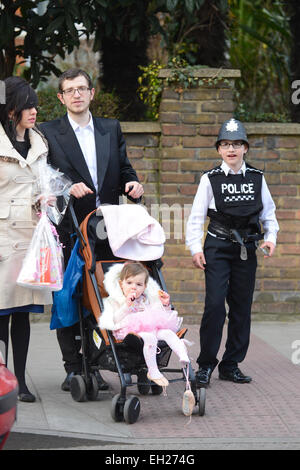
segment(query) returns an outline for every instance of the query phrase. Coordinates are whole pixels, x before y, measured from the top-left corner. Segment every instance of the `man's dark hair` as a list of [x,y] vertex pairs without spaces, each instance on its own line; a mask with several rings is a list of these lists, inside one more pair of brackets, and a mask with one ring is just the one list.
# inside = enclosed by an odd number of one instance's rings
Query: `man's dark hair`
[[92,81],[88,73],[81,69],[77,68],[67,69],[59,78],[59,82],[58,84],[59,92],[62,93],[63,91],[63,82],[66,80],[71,80],[78,77],[78,76],[82,76],[86,78],[88,85],[89,89],[92,89],[93,87]]

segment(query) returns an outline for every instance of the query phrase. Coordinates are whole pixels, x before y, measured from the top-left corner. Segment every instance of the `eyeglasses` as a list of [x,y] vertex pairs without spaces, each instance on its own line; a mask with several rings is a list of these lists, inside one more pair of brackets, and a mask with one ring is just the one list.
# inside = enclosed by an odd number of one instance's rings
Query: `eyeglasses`
[[222,141],[224,142],[220,142],[220,146],[225,149],[227,149],[231,146],[235,149],[241,148],[242,147],[244,143],[242,142],[230,142]]
[[87,93],[91,89],[85,86],[79,86],[81,87],[74,88],[70,88],[62,91],[62,93],[68,96],[72,96],[74,95],[76,91],[81,95]]

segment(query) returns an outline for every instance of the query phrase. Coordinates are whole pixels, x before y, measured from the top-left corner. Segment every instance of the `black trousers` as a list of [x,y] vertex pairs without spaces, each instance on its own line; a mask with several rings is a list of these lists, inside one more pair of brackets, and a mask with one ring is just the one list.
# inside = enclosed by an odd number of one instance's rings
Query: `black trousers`
[[217,355],[219,351],[226,314],[225,300],[228,305],[228,332],[224,355],[219,365],[219,370],[228,370],[236,367],[238,363],[243,361],[248,350],[250,335],[251,312],[257,264],[256,251],[256,246],[254,242],[246,243],[248,259],[244,261],[240,259],[240,245],[227,240],[218,239],[208,234],[205,241],[204,250],[206,261],[205,277],[206,283],[206,292],[204,312],[200,328],[200,354],[197,360],[199,366],[210,366],[214,368],[218,363]]
[[57,338],[62,354],[62,358],[64,362],[64,366],[67,373],[73,372],[80,373],[82,372],[82,355],[80,351],[81,347],[80,325],[81,324],[77,323],[69,327],[66,327],[57,329]]

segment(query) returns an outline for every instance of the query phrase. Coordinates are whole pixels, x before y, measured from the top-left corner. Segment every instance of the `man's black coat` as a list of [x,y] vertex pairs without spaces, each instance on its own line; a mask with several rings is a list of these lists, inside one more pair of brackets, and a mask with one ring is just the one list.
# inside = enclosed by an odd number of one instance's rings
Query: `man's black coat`
[[[126,182],[139,180],[127,157],[126,146],[124,138],[122,134],[119,121],[113,119],[97,118],[93,117],[97,158],[98,190],[101,204],[118,204],[120,195],[124,192]],[[83,182],[95,192],[76,200],[74,206],[79,223],[84,219],[86,215],[96,208],[96,192],[93,182],[76,136],[69,122],[67,115],[59,119],[48,122],[42,123],[39,127],[46,138],[49,146],[49,154],[48,161],[53,167],[57,168],[71,179],[73,183]]]

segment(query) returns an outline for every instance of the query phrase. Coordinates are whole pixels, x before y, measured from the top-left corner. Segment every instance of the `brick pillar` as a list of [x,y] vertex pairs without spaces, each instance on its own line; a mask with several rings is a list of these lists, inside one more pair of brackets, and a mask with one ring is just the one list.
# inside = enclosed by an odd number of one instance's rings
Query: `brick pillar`
[[[163,273],[175,307],[181,314],[186,316],[191,321],[199,322],[199,316],[203,311],[204,289],[204,276],[202,272],[193,268],[190,253],[185,247],[185,225],[198,185],[202,171],[210,169],[219,161],[217,152],[214,147],[216,136],[222,122],[231,117],[234,110],[233,93],[235,79],[241,75],[239,70],[205,69],[195,71],[195,75],[203,79],[204,84],[197,87],[178,92],[170,88],[165,87],[163,91],[159,118],[161,126],[160,201],[161,220],[167,233],[168,238],[165,249]],[[205,80],[218,77],[216,84],[208,85]],[[167,70],[161,70],[160,76],[165,79],[171,72]],[[170,233],[168,233],[168,217],[171,213]]]

